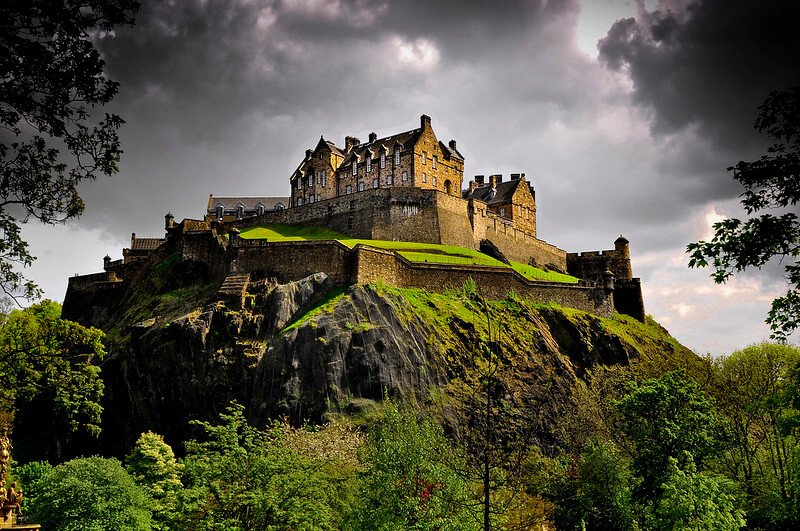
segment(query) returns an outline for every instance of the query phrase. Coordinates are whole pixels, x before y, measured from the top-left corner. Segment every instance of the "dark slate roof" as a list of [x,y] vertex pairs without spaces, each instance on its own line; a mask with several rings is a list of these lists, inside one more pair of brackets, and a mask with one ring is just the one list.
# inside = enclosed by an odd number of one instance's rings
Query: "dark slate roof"
[[343,149],[336,146],[333,142],[325,140],[325,142],[329,147],[333,153],[343,157],[345,156]]
[[439,141],[439,145],[443,152],[449,156],[449,158],[454,158],[464,160],[464,158],[457,149],[453,149],[447,144],[443,142]]
[[367,142],[356,145],[346,157],[342,164],[345,165],[352,162],[352,157],[356,156],[359,162],[366,160],[368,152],[371,152],[371,158],[378,158],[381,148],[385,148],[387,156],[391,156],[394,150],[396,144],[400,144],[405,150],[414,144],[422,130],[419,128],[378,139],[373,142]]
[[137,237],[132,239],[130,250],[135,251],[150,251],[154,250],[167,240],[160,238],[139,238]]
[[290,197],[276,197],[254,196],[250,197],[244,196],[222,196],[216,197],[210,194],[208,203],[207,212],[213,212],[218,204],[222,204],[225,210],[234,210],[240,202],[246,211],[255,211],[258,204],[263,204],[266,210],[275,210],[278,203],[282,204],[284,208],[288,208],[290,201]]
[[468,199],[470,197],[484,202],[490,205],[495,204],[504,204],[512,202],[512,197],[522,179],[512,179],[514,180],[505,181],[498,184],[495,189],[487,184],[474,189],[470,195],[469,191],[465,194]]

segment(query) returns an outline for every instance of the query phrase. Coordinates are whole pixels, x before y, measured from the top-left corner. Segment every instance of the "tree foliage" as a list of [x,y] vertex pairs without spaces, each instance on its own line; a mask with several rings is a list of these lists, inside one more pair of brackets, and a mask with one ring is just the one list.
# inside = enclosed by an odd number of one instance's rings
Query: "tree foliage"
[[[784,339],[800,326],[800,265],[797,258],[800,253],[800,221],[796,209],[800,196],[800,86],[785,91],[771,92],[759,109],[754,127],[769,138],[772,143],[762,157],[755,161],[741,161],[728,169],[745,188],[740,200],[750,218],[744,221],[732,217],[714,224],[715,234],[710,242],[701,241],[687,245],[687,251],[690,255],[689,267],[705,267],[712,264],[714,270],[712,276],[717,283],[724,283],[735,273],[750,268],[759,268],[776,258],[783,264],[788,288],[787,293],[773,301],[767,320],[776,339]],[[775,213],[761,213],[769,209]]]
[[7,314],[0,313],[0,411],[13,413],[25,404],[35,399],[49,402],[66,429],[73,430],[82,427],[93,433],[99,433],[99,425],[102,408],[99,402],[103,392],[103,384],[99,376],[99,368],[91,362],[104,358],[105,352],[102,342],[103,332],[94,328],[86,328],[76,323],[60,318],[61,306],[48,299],[22,310],[14,310]]
[[136,485],[117,459],[92,457],[72,460],[57,466],[47,472],[36,482],[32,497],[29,517],[46,529],[56,531],[115,530],[149,530],[151,517],[149,498],[142,488]]
[[455,457],[439,426],[432,421],[419,419],[414,411],[402,411],[394,402],[387,402],[383,417],[370,433],[369,441],[364,450],[363,461],[366,468],[361,477],[362,483],[357,496],[358,503],[349,516],[349,525],[356,530],[417,530],[480,529],[479,521],[470,514],[470,487],[456,474],[451,466]]
[[167,444],[160,435],[150,432],[145,432],[139,437],[131,453],[126,459],[125,467],[136,483],[144,488],[152,500],[153,524],[153,529],[169,529],[169,522],[177,517],[176,513],[179,494],[182,488],[180,477],[183,469],[182,465],[178,463],[171,447]]
[[674,459],[681,470],[693,464],[700,464],[715,452],[722,423],[716,411],[713,401],[706,396],[695,382],[686,378],[685,371],[679,370],[668,373],[661,378],[646,380],[640,383],[632,382],[627,395],[617,402],[616,406],[622,417],[622,430],[636,446],[632,462],[633,471],[642,479],[638,492],[640,499],[656,500],[660,495],[660,487],[669,475],[670,459]]
[[205,434],[204,441],[190,441],[186,443],[187,455],[185,459],[184,489],[181,494],[177,519],[171,522],[170,529],[335,529],[343,509],[339,504],[339,499],[347,499],[341,494],[342,478],[329,476],[319,460],[306,457],[288,446],[283,425],[277,424],[263,432],[247,424],[242,406],[233,403],[220,417],[220,424],[196,422]]
[[91,41],[120,25],[131,24],[138,5],[137,0],[5,0],[0,5],[0,289],[12,297],[21,292],[26,296],[37,295],[38,289],[20,273],[19,268],[30,265],[34,259],[20,233],[20,224],[32,219],[51,224],[80,215],[85,208],[76,188],[80,182],[117,172],[121,151],[118,130],[124,120],[110,113],[97,121],[94,110],[112,101],[118,90],[118,84],[106,78],[103,71],[104,62]]

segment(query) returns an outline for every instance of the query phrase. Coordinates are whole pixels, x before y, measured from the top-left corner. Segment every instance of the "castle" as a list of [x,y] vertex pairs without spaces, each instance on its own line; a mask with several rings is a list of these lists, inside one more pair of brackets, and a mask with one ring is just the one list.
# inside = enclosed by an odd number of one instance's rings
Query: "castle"
[[[429,116],[422,114],[418,128],[381,138],[371,132],[366,143],[347,135],[342,148],[321,137],[313,149],[308,149],[290,178],[290,197],[246,197],[210,196],[204,218],[177,223],[167,214],[165,239],[132,237],[131,247],[123,250],[123,260],[104,259],[104,273],[71,278],[64,309],[70,307],[70,295],[101,289],[123,289],[124,281],[154,255],[163,255],[166,249],[179,250],[183,259],[207,263],[219,280],[229,277],[271,276],[285,281],[322,270],[338,282],[365,282],[380,280],[395,284],[442,289],[471,278],[489,295],[504,296],[510,289],[545,302],[552,301],[598,313],[617,311],[644,320],[640,280],[632,275],[628,241],[620,236],[611,250],[569,253],[537,237],[535,189],[524,173],[512,173],[507,181],[500,174],[475,176],[464,188],[464,159],[454,139],[445,144],[437,139]],[[269,242],[238,239],[241,229],[266,224],[322,226],[358,239],[408,241],[451,245],[483,250],[488,248],[502,258],[563,272],[582,279],[578,286],[529,281],[511,270],[478,266],[458,266],[443,264],[413,264],[394,253],[358,245],[352,250],[337,242]]]

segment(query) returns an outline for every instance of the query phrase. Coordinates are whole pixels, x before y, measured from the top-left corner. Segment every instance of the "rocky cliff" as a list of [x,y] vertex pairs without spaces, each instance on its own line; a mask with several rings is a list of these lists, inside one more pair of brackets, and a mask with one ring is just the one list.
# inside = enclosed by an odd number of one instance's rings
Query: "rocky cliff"
[[323,273],[282,285],[267,279],[250,281],[242,305],[223,302],[216,294],[219,285],[209,281],[195,266],[167,258],[94,323],[108,332],[111,352],[101,368],[106,387],[103,451],[124,453],[143,430],[157,430],[175,445],[191,434],[190,419],[209,419],[235,399],[246,406],[252,421],[262,424],[278,416],[288,416],[293,422],[316,421],[340,412],[357,413],[388,395],[426,401],[453,381],[467,381],[481,362],[481,345],[492,344],[502,367],[502,383],[510,400],[529,411],[537,411],[532,428],[547,445],[559,442],[553,426],[572,402],[574,390],[596,366],[627,365],[636,360],[673,359],[680,363],[695,357],[652,321],[640,323],[624,315],[606,319],[575,310],[534,304],[511,293],[505,300],[484,302],[467,287],[456,292],[440,293],[378,285],[334,286]]

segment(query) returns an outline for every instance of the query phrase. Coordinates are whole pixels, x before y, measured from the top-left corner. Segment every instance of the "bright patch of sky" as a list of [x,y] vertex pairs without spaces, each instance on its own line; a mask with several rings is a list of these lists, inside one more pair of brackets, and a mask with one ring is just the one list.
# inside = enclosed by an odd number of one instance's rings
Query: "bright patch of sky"
[[[637,14],[637,3],[633,0],[580,0],[581,11],[578,18],[576,35],[578,48],[589,56],[594,58],[598,56],[597,42],[605,36],[613,23],[619,19],[633,17]],[[643,5],[649,10],[653,9],[658,2],[654,0],[646,0]]]

